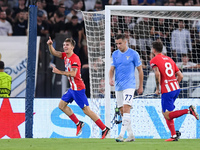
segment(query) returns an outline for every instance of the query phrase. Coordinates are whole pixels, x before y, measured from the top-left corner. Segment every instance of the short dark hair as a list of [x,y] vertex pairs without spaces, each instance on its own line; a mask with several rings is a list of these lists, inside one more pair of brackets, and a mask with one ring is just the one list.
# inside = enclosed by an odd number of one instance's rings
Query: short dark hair
[[55,12],[58,18],[60,18],[64,17],[64,14],[63,14],[59,11],[58,10]]
[[77,19],[79,18],[75,15],[74,14],[71,18],[73,21],[73,19]]
[[2,61],[0,61],[0,69],[4,69],[4,62]]
[[80,2],[82,0],[73,0],[74,4],[76,4]]
[[156,51],[161,53],[163,48],[163,46],[162,42],[154,41],[152,44],[152,48],[156,50]]
[[102,4],[102,1],[100,0],[96,0],[95,4]]
[[181,57],[188,57],[188,55],[184,53],[185,54],[181,54]]
[[118,40],[120,39],[125,40],[125,35],[121,34],[118,34],[115,39]]
[[68,42],[71,43],[72,46],[75,47],[76,43],[72,38],[66,38],[64,42]]
[[[60,3],[58,6],[58,7],[63,8],[65,8],[65,7],[64,3]],[[64,4],[64,7],[63,6]]]

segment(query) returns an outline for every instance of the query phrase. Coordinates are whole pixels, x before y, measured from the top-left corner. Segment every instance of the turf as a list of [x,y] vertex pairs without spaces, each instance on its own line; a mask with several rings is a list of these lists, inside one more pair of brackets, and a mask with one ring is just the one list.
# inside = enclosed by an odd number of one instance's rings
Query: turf
[[57,139],[55,138],[47,139],[43,138],[45,139],[0,139],[0,150],[130,150],[171,150],[199,150],[200,148],[200,139],[181,139],[177,142],[165,142],[164,139],[138,139],[137,138],[135,142],[122,142],[118,143],[113,139],[103,139],[105,140],[97,139]]

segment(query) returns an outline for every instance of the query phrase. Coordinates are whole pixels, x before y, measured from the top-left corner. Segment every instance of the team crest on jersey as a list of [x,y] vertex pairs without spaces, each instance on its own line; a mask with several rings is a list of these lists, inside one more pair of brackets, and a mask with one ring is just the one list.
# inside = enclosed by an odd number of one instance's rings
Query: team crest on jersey
[[130,56],[126,56],[127,60],[131,57]]

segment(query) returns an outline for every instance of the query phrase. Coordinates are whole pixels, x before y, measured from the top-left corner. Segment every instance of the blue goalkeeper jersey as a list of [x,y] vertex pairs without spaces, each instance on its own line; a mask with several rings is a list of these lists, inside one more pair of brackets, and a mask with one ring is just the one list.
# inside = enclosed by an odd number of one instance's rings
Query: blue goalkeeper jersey
[[128,48],[128,50],[123,53],[119,49],[113,52],[112,57],[113,61],[111,65],[115,67],[115,89],[116,91],[120,91],[131,88],[136,88],[135,73],[135,67],[137,67],[141,65],[142,63],[141,64],[139,53],[134,50],[130,48]]

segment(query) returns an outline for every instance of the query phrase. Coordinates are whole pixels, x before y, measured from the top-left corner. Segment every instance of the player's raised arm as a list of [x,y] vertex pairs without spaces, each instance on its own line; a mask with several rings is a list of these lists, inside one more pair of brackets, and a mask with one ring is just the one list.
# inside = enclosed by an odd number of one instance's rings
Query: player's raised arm
[[48,39],[47,44],[49,48],[50,53],[55,56],[59,58],[63,57],[62,56],[62,52],[58,51],[55,50],[53,46],[52,47],[53,41],[52,42],[51,37],[49,37],[49,41]]

